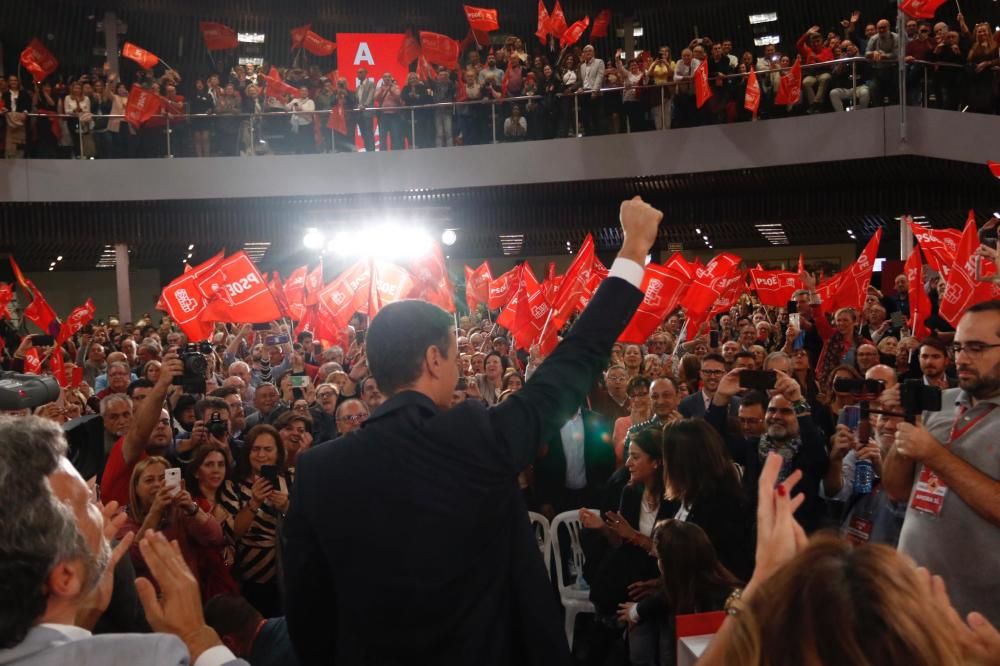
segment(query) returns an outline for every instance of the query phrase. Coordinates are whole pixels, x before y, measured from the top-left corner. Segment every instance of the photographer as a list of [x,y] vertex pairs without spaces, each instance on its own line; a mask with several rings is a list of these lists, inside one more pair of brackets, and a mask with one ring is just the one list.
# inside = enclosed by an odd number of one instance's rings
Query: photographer
[[204,397],[194,405],[196,419],[191,433],[181,433],[176,440],[175,447],[172,452],[178,462],[185,465],[191,461],[192,453],[201,445],[210,444],[224,449],[231,458],[244,443],[230,436],[232,431],[229,405],[224,399],[217,397]]
[[[1000,342],[1000,301],[994,300],[971,306],[959,321],[953,346],[960,387],[943,392],[942,411],[924,415],[915,423],[899,423],[894,444],[885,460],[883,482],[893,501],[909,501],[899,543],[899,551],[942,577],[960,615],[976,609],[995,625],[1000,619],[1000,560],[995,555],[1000,549],[1000,459],[995,450],[1000,426]],[[968,554],[986,554],[970,562]]]
[[724,439],[735,462],[743,467],[743,483],[749,497],[753,497],[761,468],[769,452],[779,453],[784,460],[779,476],[782,481],[796,470],[802,470],[803,478],[800,487],[806,499],[796,513],[796,517],[802,524],[808,534],[821,527],[824,506],[819,494],[820,483],[827,471],[828,461],[823,435],[812,419],[809,403],[803,399],[800,385],[788,375],[775,371],[775,381],[765,416],[766,433],[758,439],[735,437],[729,432],[727,415],[731,399],[741,392],[740,374],[744,370],[737,368],[724,376],[719,384],[705,418]]

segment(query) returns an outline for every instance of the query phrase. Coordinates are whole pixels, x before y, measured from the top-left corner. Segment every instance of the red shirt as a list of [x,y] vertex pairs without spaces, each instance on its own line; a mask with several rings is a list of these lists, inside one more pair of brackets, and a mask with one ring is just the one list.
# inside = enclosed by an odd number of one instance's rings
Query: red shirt
[[124,435],[115,442],[110,452],[102,475],[100,489],[101,500],[105,505],[111,501],[117,501],[120,507],[127,506],[129,502],[130,481],[135,465],[138,461],[149,457],[146,453],[142,452],[137,460],[130,464],[126,463],[123,455]]

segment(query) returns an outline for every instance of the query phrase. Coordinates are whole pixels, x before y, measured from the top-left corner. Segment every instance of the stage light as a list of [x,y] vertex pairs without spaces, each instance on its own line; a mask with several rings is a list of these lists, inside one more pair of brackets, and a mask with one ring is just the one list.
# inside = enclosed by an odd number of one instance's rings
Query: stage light
[[195,247],[194,244],[190,244],[188,247],[188,251],[193,251],[194,247]]
[[324,236],[317,228],[308,228],[303,238],[303,244],[307,249],[314,250],[322,249],[324,242]]
[[342,257],[360,256],[385,259],[414,259],[428,254],[434,246],[433,237],[423,228],[411,225],[404,226],[395,222],[388,222],[349,232],[345,231],[337,232],[326,248],[330,251]]
[[457,240],[457,235],[454,229],[445,229],[441,236],[441,242],[448,246],[454,245]]
[[62,255],[58,255],[56,261],[61,261],[63,260],[63,256]]

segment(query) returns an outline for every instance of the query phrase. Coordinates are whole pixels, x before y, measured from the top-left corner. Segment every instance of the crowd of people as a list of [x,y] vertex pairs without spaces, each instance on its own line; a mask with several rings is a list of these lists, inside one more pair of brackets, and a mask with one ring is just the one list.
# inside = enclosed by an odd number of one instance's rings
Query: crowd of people
[[[865,24],[857,11],[830,30],[813,25],[789,48],[739,49],[731,39],[696,38],[678,52],[666,46],[628,56],[620,50],[601,59],[592,45],[576,45],[560,50],[511,36],[495,48],[468,47],[461,55],[459,70],[424,66],[398,82],[391,74],[360,70],[354,83],[314,66],[237,65],[228,72],[182,78],[174,69],[155,77],[152,71],[138,71],[135,82],[162,97],[163,112],[137,128],[122,120],[130,87],[112,71],[94,68],[84,75],[59,73],[27,90],[20,76],[10,75],[0,85],[4,110],[2,127],[6,157],[141,157],[343,152],[356,151],[356,133],[366,151],[393,150],[631,132],[748,121],[755,115],[744,106],[749,73],[755,72],[760,91],[759,119],[899,103],[898,64],[900,37],[885,17]],[[943,109],[1000,114],[1000,34],[985,22],[970,27],[959,13],[957,25],[909,19],[905,22],[906,102]],[[801,95],[790,103],[775,100],[797,57],[802,63]],[[704,106],[697,106],[693,74],[703,62],[707,65],[712,96]],[[269,90],[266,77],[282,80],[282,88]]]
[[[486,310],[467,314],[454,323],[439,309],[454,343],[448,351],[418,351],[430,384],[410,384],[385,366],[421,347],[424,323],[404,327],[391,305],[369,324],[360,314],[344,332],[344,346],[324,344],[282,322],[263,326],[218,324],[206,347],[192,346],[168,319],[86,325],[62,344],[8,329],[2,367],[23,373],[26,355],[39,342],[43,374],[61,357],[65,377],[82,376],[55,401],[0,418],[1,563],[6,597],[28,600],[3,614],[0,664],[15,662],[75,624],[98,633],[173,632],[193,655],[225,649],[253,664],[296,663],[283,614],[304,586],[322,597],[323,568],[312,571],[318,557],[357,567],[357,558],[321,550],[302,553],[304,506],[290,535],[300,475],[325,484],[371,482],[356,488],[362,498],[386,490],[396,503],[409,491],[382,482],[396,470],[390,458],[358,451],[391,437],[428,436],[410,415],[406,432],[385,430],[408,386],[447,385],[435,401],[442,412],[522,414],[498,427],[497,438],[525,433],[516,478],[496,481],[524,506],[548,516],[578,513],[586,562],[577,579],[597,611],[576,636],[577,655],[588,663],[671,664],[677,615],[727,609],[719,663],[993,664],[1000,650],[1000,570],[993,554],[1000,545],[997,456],[993,450],[1000,398],[1000,303],[991,300],[969,308],[955,330],[931,313],[932,336],[916,340],[907,330],[910,292],[905,274],[897,277],[891,294],[870,287],[864,308],[825,312],[813,275],[803,272],[792,310],[762,306],[748,294],[701,331],[686,331],[683,312],[672,313],[644,343],[585,348],[573,334],[619,335],[602,310],[634,299],[647,246],[619,256],[608,282],[550,358],[518,349]],[[328,507],[324,511],[346,511],[336,543],[369,543],[375,509]],[[457,467],[444,448],[431,457],[410,447],[414,476]],[[320,451],[366,461],[317,481]],[[551,393],[583,382],[584,405],[560,401]],[[303,662],[316,661],[311,650],[323,637],[297,640]],[[530,408],[557,425],[534,436]],[[58,501],[30,510],[17,508],[41,493]],[[831,617],[855,627],[846,638],[829,627]],[[583,349],[599,361],[561,366]],[[403,538],[394,558],[404,558],[418,545]],[[940,287],[932,278],[924,286],[936,308]],[[528,592],[554,603],[556,592],[543,586]],[[47,536],[31,544],[17,540],[35,528]],[[392,601],[380,596],[363,604],[370,610]],[[178,599],[185,599],[187,619],[176,620]],[[896,552],[931,571],[918,574]],[[476,465],[489,467],[492,454],[481,451]],[[928,617],[923,602],[934,603],[942,615]],[[82,557],[83,567],[52,568]],[[394,504],[402,521],[409,507]]]

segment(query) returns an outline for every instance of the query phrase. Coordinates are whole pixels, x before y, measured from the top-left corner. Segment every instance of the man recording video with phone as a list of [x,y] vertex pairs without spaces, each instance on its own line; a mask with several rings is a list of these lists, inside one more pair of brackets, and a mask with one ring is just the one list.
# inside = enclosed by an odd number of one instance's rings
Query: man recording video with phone
[[[963,615],[973,610],[981,612],[994,624],[1000,621],[1000,553],[1000,457],[996,451],[1000,422],[1000,312],[1000,301],[994,300],[971,306],[959,321],[952,348],[958,372],[958,387],[943,392],[941,411],[922,415],[913,423],[901,422],[884,465],[884,484],[893,500],[908,502],[898,550],[943,577],[955,609]],[[968,554],[986,554],[970,562]]]
[[[761,468],[769,452],[779,453],[785,459],[779,478],[784,479],[797,469],[802,469],[803,477],[797,488],[807,499],[794,515],[808,534],[819,528],[825,509],[819,494],[819,485],[827,470],[828,462],[823,434],[813,421],[809,404],[803,397],[798,382],[784,373],[777,371],[754,371],[737,368],[724,375],[719,383],[705,417],[724,439],[735,462],[744,468],[743,483],[749,497],[753,497]],[[738,437],[731,434],[728,417],[731,402],[744,388],[772,393],[767,405],[764,418],[765,432],[759,437]],[[754,381],[740,380],[743,373],[747,373]]]

